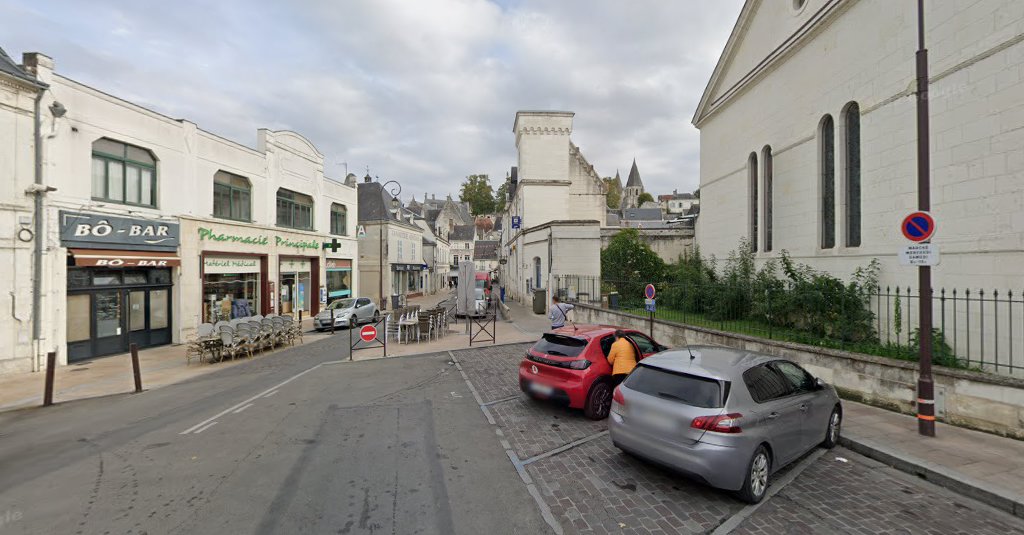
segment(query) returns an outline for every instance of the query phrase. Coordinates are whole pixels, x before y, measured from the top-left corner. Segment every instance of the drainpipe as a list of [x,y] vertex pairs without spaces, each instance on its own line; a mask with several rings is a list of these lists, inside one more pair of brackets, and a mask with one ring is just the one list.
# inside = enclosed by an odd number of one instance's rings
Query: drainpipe
[[45,89],[40,88],[34,101],[34,196],[34,226],[35,240],[33,270],[33,293],[32,308],[34,352],[33,371],[40,371],[41,339],[42,326],[41,317],[42,270],[44,231],[44,216],[43,197],[45,189],[43,186],[42,167],[41,104]]

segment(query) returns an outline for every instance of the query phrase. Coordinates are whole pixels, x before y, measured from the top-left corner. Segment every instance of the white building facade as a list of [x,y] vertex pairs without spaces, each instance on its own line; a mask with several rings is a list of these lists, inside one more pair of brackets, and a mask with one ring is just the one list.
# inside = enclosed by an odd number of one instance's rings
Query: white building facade
[[[519,161],[510,181],[510,198],[502,218],[500,258],[507,258],[499,278],[506,289],[506,297],[522,302],[530,300],[535,289],[550,289],[555,276],[565,274],[600,277],[601,225],[605,218],[606,209],[603,182],[570,138],[574,113],[570,112],[546,111],[521,111],[517,114],[513,129]],[[545,300],[550,302],[550,291]]]
[[[899,265],[897,252],[907,242],[898,229],[903,217],[917,208],[915,59],[917,3],[876,0],[815,0],[780,2],[750,0],[745,5],[693,120],[701,135],[701,211],[696,236],[703,253],[724,257],[745,236],[756,244],[759,259],[775,258],[784,249],[799,261],[844,278],[874,257],[880,260],[882,285],[916,286],[916,269]],[[979,0],[968,7],[956,2],[926,2],[926,43],[930,57],[931,203],[938,230],[934,241],[941,249],[941,264],[934,269],[935,287],[1019,288],[1024,274],[1024,42],[1024,4],[1013,0]]]
[[[142,347],[182,342],[203,322],[267,313],[315,314],[328,299],[350,296],[357,283],[357,250],[354,232],[357,214],[355,189],[323,176],[323,156],[307,139],[296,133],[259,130],[255,149],[219,137],[186,120],[173,119],[56,74],[51,58],[36,53],[25,56],[26,69],[49,86],[43,98],[44,109],[59,101],[66,114],[45,113],[46,134],[43,144],[43,182],[56,191],[46,193],[41,342],[28,356],[19,352],[6,368],[12,371],[36,370],[46,351],[56,351],[61,364],[125,351],[132,342]],[[4,191],[3,203],[16,203],[32,176],[19,169],[14,191]],[[24,342],[24,326],[10,332],[5,324],[3,342]],[[16,147],[30,146],[24,137],[32,132],[19,129],[13,133]],[[30,277],[27,267],[14,278]],[[30,265],[15,260],[12,269]],[[4,144],[12,134],[5,125]]]

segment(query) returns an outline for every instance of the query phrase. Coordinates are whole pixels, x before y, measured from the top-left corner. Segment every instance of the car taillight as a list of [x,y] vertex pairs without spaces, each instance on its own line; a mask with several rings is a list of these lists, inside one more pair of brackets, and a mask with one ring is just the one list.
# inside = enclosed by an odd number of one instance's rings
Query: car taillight
[[591,364],[590,360],[584,359],[580,359],[576,360],[568,362],[568,368],[576,370],[582,370],[588,368]]
[[691,427],[693,428],[722,433],[741,433],[741,428],[738,420],[743,417],[741,413],[731,413],[729,414],[697,417],[692,420]]
[[621,386],[616,386],[613,392],[613,401],[619,404],[624,406],[625,402],[624,397],[621,391]]

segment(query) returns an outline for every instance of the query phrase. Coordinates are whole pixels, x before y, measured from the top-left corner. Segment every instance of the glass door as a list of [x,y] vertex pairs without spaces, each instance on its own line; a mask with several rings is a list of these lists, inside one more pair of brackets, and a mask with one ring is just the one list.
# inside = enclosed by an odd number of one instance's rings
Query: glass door
[[122,290],[104,290],[93,292],[93,301],[94,308],[93,313],[95,329],[95,355],[102,355],[124,351],[125,343],[122,328]]
[[145,347],[149,345],[147,319],[146,290],[131,290],[127,292],[128,313],[127,316],[127,324],[129,335],[129,344],[134,343],[141,347]]

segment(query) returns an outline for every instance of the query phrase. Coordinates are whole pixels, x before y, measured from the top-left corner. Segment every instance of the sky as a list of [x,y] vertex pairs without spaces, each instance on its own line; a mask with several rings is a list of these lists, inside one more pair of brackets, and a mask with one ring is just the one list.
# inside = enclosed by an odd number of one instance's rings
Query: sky
[[196,122],[200,128],[254,148],[257,128],[294,130],[310,139],[325,156],[325,175],[339,179],[349,172],[399,181],[404,199],[429,193],[456,196],[465,175],[488,174],[495,190],[517,160],[512,126],[517,109],[575,111],[572,139],[601,176],[626,175],[635,157],[647,191],[655,194],[694,190],[699,182],[699,133],[689,122],[742,6],[742,0],[327,0],[114,1],[0,0],[0,45],[16,60],[26,51],[38,51],[54,58],[57,73],[166,115]]

